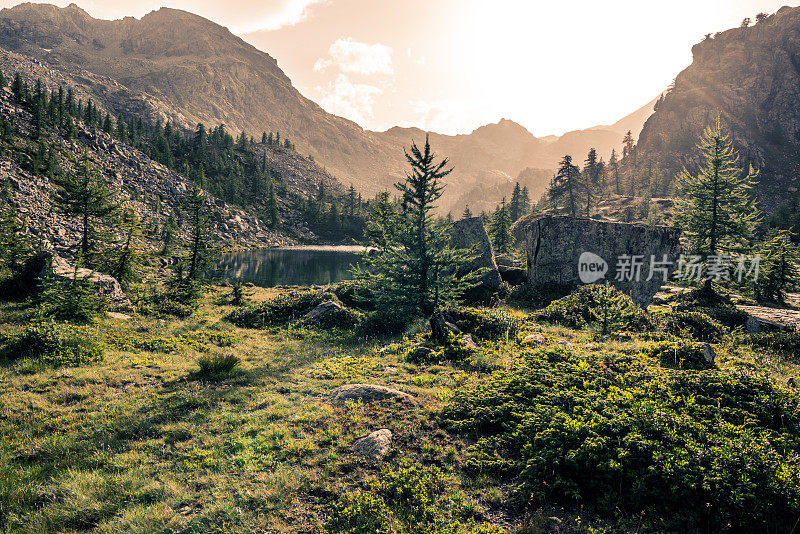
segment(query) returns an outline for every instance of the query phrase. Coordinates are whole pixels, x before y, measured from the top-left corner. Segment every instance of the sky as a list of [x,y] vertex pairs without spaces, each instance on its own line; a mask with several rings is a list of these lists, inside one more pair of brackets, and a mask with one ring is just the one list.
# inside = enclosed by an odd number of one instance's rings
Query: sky
[[[138,0],[135,6],[128,0],[50,0],[63,7],[72,1],[97,18],[139,17],[164,5],[189,11],[216,21],[274,58],[300,91],[332,113],[350,118],[369,130],[384,130],[396,125],[413,126],[448,134],[467,133],[484,124],[507,118],[522,124],[537,137],[614,122],[658,96],[691,61],[691,47],[707,34],[738,26],[745,17],[753,19],[758,12],[773,13],[788,1],[758,0],[672,0],[668,2],[649,0],[489,0]],[[14,0],[0,0],[0,8],[21,3]]]

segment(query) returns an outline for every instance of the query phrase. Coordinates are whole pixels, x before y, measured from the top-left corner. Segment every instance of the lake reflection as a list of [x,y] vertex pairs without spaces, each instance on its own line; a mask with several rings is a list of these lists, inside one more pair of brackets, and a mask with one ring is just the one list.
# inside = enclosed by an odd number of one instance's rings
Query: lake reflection
[[226,254],[221,257],[215,268],[214,276],[229,279],[238,279],[264,287],[270,287],[278,285],[323,285],[352,278],[349,270],[361,260],[360,252],[364,249],[356,246],[335,246],[321,247],[305,246],[301,247],[267,248]]

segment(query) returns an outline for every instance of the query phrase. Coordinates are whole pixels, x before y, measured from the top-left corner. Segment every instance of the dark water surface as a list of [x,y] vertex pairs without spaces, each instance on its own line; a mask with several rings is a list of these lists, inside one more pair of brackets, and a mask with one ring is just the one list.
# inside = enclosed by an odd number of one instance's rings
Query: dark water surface
[[232,253],[223,255],[217,263],[214,272],[214,276],[226,279],[239,279],[263,287],[270,287],[278,285],[301,285],[328,284],[351,278],[349,270],[361,260],[360,252],[364,249],[356,246],[299,246],[301,247],[268,248]]

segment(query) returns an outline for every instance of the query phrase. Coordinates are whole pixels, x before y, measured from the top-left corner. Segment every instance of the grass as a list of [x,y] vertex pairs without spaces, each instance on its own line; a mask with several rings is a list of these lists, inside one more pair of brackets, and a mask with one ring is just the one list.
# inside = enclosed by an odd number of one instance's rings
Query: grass
[[[0,364],[0,532],[323,532],[332,510],[347,504],[340,496],[367,493],[386,484],[386,472],[354,457],[349,449],[356,438],[383,427],[393,432],[392,449],[385,466],[424,465],[439,468],[459,506],[447,505],[467,529],[490,523],[510,532],[550,532],[558,520],[560,531],[590,531],[590,526],[606,524],[586,510],[553,502],[525,510],[508,506],[514,483],[489,477],[477,478],[466,468],[471,456],[472,437],[448,429],[441,417],[442,411],[462,391],[511,366],[527,350],[519,342],[532,332],[543,333],[549,345],[563,345],[581,356],[623,353],[656,370],[660,364],[641,351],[649,335],[621,339],[600,337],[593,331],[537,322],[529,315],[513,310],[521,325],[513,335],[482,343],[470,363],[413,364],[405,357],[416,335],[389,344],[337,337],[292,324],[260,330],[239,328],[222,319],[235,308],[222,303],[230,290],[220,288],[205,295],[198,310],[186,318],[134,315],[128,322],[106,318],[86,327],[105,348],[103,361],[75,366],[55,366],[28,357]],[[769,375],[779,385],[798,375],[798,365],[788,358],[725,338],[716,346],[720,370]],[[386,385],[415,395],[420,402],[330,405],[327,398],[340,385],[362,382]],[[11,334],[22,330],[13,320],[23,312],[18,305],[0,304],[0,333]],[[279,290],[254,290],[250,300],[264,302]],[[390,506],[394,497],[385,492],[381,498]],[[215,371],[201,372],[201,365],[218,367]]]

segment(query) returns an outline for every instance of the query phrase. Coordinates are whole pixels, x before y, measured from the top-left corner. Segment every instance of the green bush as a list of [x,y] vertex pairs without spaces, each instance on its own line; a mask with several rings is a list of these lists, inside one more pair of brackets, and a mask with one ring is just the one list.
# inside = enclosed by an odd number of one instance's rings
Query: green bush
[[514,316],[505,310],[497,308],[484,308],[461,307],[447,309],[443,311],[453,319],[454,323],[462,332],[471,333],[475,339],[496,341],[502,339],[507,335],[511,337],[516,335],[523,323],[522,319]]
[[308,319],[305,322],[319,327],[323,329],[341,328],[342,329],[351,329],[358,325],[364,317],[363,313],[343,307],[342,308],[328,311],[316,317]]
[[568,296],[573,288],[566,286],[560,286],[556,285],[548,286],[536,286],[526,283],[511,288],[506,299],[507,303],[525,309],[540,309],[545,307],[553,301]]
[[539,319],[575,328],[586,326],[600,326],[606,334],[610,331],[643,331],[650,328],[650,322],[647,313],[639,307],[627,296],[610,286],[602,284],[592,284],[579,287],[569,295],[553,302],[535,315]]
[[232,354],[227,354],[213,353],[201,356],[198,360],[201,375],[206,376],[212,376],[223,375],[231,372],[234,368],[238,366],[240,362],[240,358]]
[[172,316],[183,319],[189,317],[197,308],[203,293],[203,287],[199,282],[184,280],[180,282],[174,282],[168,285],[166,291],[151,285],[150,291],[137,302],[138,311],[145,315],[153,315]]
[[353,308],[366,311],[374,311],[376,307],[377,298],[373,290],[368,287],[364,282],[355,280],[349,280],[334,284],[330,287],[330,291],[337,297],[340,302],[349,308]]
[[702,350],[697,344],[689,341],[682,340],[678,341],[662,341],[643,348],[642,353],[655,359],[664,367],[685,370],[703,370],[713,368],[713,364],[705,360]]
[[747,318],[747,314],[736,307],[724,288],[714,285],[714,293],[708,294],[702,289],[696,289],[676,295],[672,300],[674,312],[702,312],[729,328],[733,328],[745,325]]
[[82,323],[90,323],[96,320],[97,316],[106,306],[105,300],[97,294],[96,288],[89,282],[81,280],[75,280],[69,283],[47,282],[36,299],[38,303],[41,316],[54,319]]
[[676,532],[791,532],[800,513],[800,414],[796,409],[800,399],[796,393],[774,386],[768,377],[719,371],[685,372],[660,370],[628,356],[616,356],[595,352],[583,357],[560,347],[539,349],[525,354],[510,369],[493,372],[488,379],[458,391],[440,416],[451,431],[467,436],[473,442],[466,463],[467,473],[497,477],[512,485],[512,502],[521,507],[556,502],[571,503],[595,510],[599,516],[622,522],[633,517],[642,519],[641,531]]
[[701,312],[691,311],[679,311],[675,312],[668,312],[657,314],[657,322],[664,332],[683,337],[687,337],[702,341],[715,342],[720,340],[727,330],[721,322],[713,319],[706,314]]
[[800,358],[800,332],[779,331],[773,332],[763,332],[748,335],[744,340],[756,347],[786,354],[796,359]]
[[445,473],[438,467],[403,460],[382,467],[380,479],[371,481],[366,491],[345,493],[332,505],[325,529],[328,533],[374,534],[378,533],[417,534],[422,532],[436,534],[502,534],[503,529],[480,523],[469,517],[472,513],[472,508],[463,502],[463,496],[455,493],[449,486]]
[[225,319],[237,326],[245,328],[260,328],[281,325],[300,318],[320,304],[329,300],[337,300],[333,293],[313,290],[302,290],[283,293],[261,304],[239,308],[230,313]]
[[64,324],[46,323],[41,323],[27,327],[18,335],[0,339],[2,346],[0,351],[5,359],[34,358],[55,366],[74,366],[101,360],[104,352],[102,345],[95,341],[90,332],[82,328]]
[[364,320],[359,324],[356,332],[360,337],[379,338],[396,336],[405,332],[414,320],[420,317],[407,307],[398,308],[392,307],[387,307],[366,314]]

